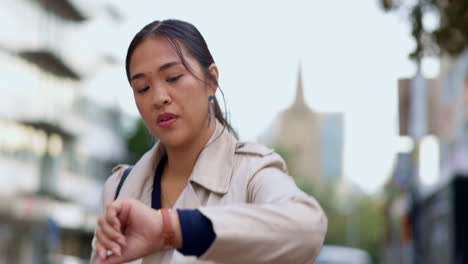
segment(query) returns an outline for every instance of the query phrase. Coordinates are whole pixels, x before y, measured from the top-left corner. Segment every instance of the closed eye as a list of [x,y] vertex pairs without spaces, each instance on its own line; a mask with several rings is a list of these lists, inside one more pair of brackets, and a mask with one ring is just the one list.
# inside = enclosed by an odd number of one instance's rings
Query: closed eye
[[176,82],[178,80],[184,75],[182,74],[178,75],[174,77],[168,78],[165,80],[170,83]]
[[141,89],[140,88],[137,92],[141,94],[142,94],[148,90],[149,88],[149,86],[145,87]]

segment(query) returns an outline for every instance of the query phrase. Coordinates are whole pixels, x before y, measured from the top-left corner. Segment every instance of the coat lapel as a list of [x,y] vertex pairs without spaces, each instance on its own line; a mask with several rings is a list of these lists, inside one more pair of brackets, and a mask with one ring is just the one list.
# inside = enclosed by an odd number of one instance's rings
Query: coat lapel
[[[191,174],[188,184],[174,205],[177,208],[196,208],[202,206],[201,201],[196,192],[196,188],[200,186],[211,192],[219,194],[225,194],[228,190],[230,185],[237,141],[232,134],[217,121],[215,131],[199,155]],[[132,198],[140,200],[147,205],[151,206],[151,195],[156,167],[165,152],[163,145],[157,142],[134,166],[122,187],[119,198]]]
[[212,136],[200,154],[196,162],[189,180],[191,184],[195,183],[214,193],[225,194],[228,190],[230,185],[234,161],[234,157],[237,141],[231,133],[218,122],[216,122],[216,129]]

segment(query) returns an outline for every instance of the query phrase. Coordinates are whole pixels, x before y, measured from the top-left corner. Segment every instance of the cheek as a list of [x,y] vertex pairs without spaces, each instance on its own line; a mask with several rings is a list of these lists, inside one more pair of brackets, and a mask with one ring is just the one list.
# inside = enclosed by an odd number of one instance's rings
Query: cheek
[[149,106],[142,98],[136,99],[135,97],[135,103],[140,115],[145,122],[150,121],[151,117]]
[[199,85],[201,84],[197,80],[184,86],[184,89],[180,89],[178,94],[174,94],[177,102],[178,107],[183,111],[186,115],[191,117],[192,121],[199,122],[201,118],[202,120],[204,115],[207,115],[208,103],[208,96],[206,92],[204,87]]
[[207,100],[203,95],[198,94],[193,94],[190,98],[186,98],[188,103],[184,105],[184,111],[190,115],[192,120],[197,123],[204,119],[207,114],[208,105]]
[[138,100],[135,96],[135,104],[141,116],[143,116],[144,110],[143,104],[142,104],[141,100]]

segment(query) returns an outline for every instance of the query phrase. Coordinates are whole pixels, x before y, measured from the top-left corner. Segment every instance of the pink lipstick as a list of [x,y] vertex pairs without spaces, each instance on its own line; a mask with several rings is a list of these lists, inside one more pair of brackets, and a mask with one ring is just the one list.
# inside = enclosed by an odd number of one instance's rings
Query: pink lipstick
[[176,121],[178,117],[177,115],[170,113],[165,113],[158,115],[157,122],[158,126],[159,126],[163,128],[168,128],[172,126]]

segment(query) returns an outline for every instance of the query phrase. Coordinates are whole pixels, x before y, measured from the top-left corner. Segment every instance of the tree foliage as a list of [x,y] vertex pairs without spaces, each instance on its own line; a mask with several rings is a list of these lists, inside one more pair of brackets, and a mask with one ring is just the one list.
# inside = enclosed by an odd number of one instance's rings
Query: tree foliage
[[[395,0],[379,0],[382,8],[386,11],[392,11],[404,9],[409,9],[409,18],[412,28],[412,35],[416,42],[415,50],[410,55],[411,58],[419,62],[424,55],[433,55],[448,54],[452,56],[456,56],[465,50],[468,46],[468,0],[419,0],[415,1]],[[435,12],[440,18],[439,25],[435,30],[430,31],[424,27],[424,16],[431,12]],[[411,2],[416,4],[407,4]]]
[[144,123],[140,118],[135,123],[134,128],[127,138],[127,147],[129,154],[129,163],[134,163],[145,153],[149,150],[156,140],[148,131]]
[[331,245],[348,246],[362,249],[367,251],[371,256],[373,263],[380,263],[384,239],[384,226],[383,199],[376,197],[360,193],[355,193],[343,190],[342,182],[338,181],[321,181],[320,186],[313,186],[304,182],[299,183],[300,188],[306,192],[314,196],[318,201],[327,215],[328,221],[328,229],[324,244]]
[[[362,249],[367,251],[371,256],[373,263],[380,263],[382,250],[384,241],[384,210],[382,197],[369,196],[361,192],[354,186],[350,183],[344,183],[343,179],[337,177],[321,178],[319,183],[312,183],[306,175],[298,175],[293,173],[297,185],[305,192],[313,196],[320,204],[328,218],[328,228],[324,244],[329,245],[348,246]],[[274,148],[277,153],[281,155],[287,164],[291,173],[295,171],[290,161],[295,158],[286,148],[276,144]]]

